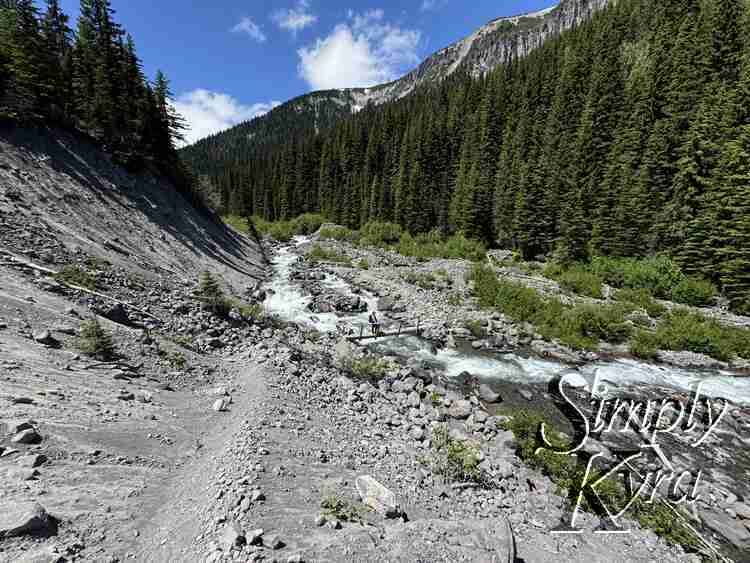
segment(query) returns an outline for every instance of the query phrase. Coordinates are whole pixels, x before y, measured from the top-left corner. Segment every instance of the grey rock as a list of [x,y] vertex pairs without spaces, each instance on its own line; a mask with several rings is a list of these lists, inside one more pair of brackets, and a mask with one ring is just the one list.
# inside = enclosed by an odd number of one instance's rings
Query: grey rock
[[264,529],[255,529],[250,531],[246,535],[247,543],[252,546],[262,545],[263,541]]
[[448,409],[447,414],[450,418],[461,420],[466,419],[471,415],[472,411],[472,405],[470,401],[464,400],[457,400],[452,403]]
[[364,475],[357,477],[355,484],[361,499],[363,503],[387,518],[399,518],[403,513],[394,493],[369,475]]
[[230,399],[226,397],[223,397],[218,399],[213,403],[212,408],[216,412],[224,412],[228,410],[230,403]]
[[24,456],[16,460],[16,464],[22,467],[32,469],[40,466],[47,462],[47,457],[43,454],[34,454],[30,455]]
[[493,391],[489,385],[485,384],[481,384],[478,391],[480,399],[488,403],[496,403],[502,401],[500,394]]
[[528,401],[532,401],[533,399],[533,395],[529,390],[523,389],[519,389],[518,391],[521,396]]
[[12,443],[21,444],[26,444],[28,445],[41,443],[42,439],[41,435],[33,428],[29,428],[16,433],[11,440]]
[[746,520],[750,520],[750,507],[746,503],[737,503],[733,504],[731,508],[732,508],[739,518]]
[[263,542],[264,546],[273,550],[277,550],[283,548],[285,544],[278,534],[272,534],[264,537]]
[[47,513],[41,505],[35,502],[5,502],[0,504],[0,540],[11,537],[26,535],[33,535],[48,536],[57,534],[57,521]]
[[35,341],[41,344],[48,346],[55,346],[59,345],[59,341],[53,337],[49,331],[45,330],[37,332],[33,335]]
[[235,521],[225,524],[225,526],[220,541],[225,550],[229,550],[234,547],[244,545],[246,542],[246,538],[239,523]]

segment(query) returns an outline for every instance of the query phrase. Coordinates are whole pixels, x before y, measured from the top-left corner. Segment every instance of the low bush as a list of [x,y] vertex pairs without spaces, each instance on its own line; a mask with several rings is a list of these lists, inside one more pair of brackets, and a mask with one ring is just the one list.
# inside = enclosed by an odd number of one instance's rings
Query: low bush
[[684,304],[698,307],[711,305],[717,294],[717,290],[715,285],[708,281],[689,277],[684,279],[671,290],[671,299],[676,302]]
[[357,268],[364,270],[369,270],[370,266],[369,262],[367,259],[363,258],[364,259],[359,260],[357,264]]
[[308,235],[314,233],[319,230],[322,225],[326,222],[326,218],[322,214],[305,213],[290,221],[293,227],[294,233],[296,235]]
[[227,215],[221,217],[224,223],[225,223],[234,229],[244,234],[248,234],[250,230],[247,218],[236,215]]
[[107,361],[116,357],[116,350],[111,336],[100,324],[96,318],[83,322],[80,329],[80,336],[78,342],[78,347],[82,353],[102,361]]
[[630,341],[629,346],[631,354],[636,357],[645,360],[653,360],[657,358],[659,346],[659,342],[654,334],[644,330],[639,330]]
[[603,294],[602,290],[603,282],[602,278],[581,266],[577,266],[562,273],[556,278],[562,288],[577,294],[598,299],[603,299]]
[[716,320],[707,318],[700,314],[684,310],[676,309],[666,316],[663,323],[658,327],[655,337],[659,347],[666,350],[683,351],[690,351],[704,354],[719,360],[728,361],[737,356],[750,359],[750,330],[723,326]]
[[329,249],[316,243],[306,254],[306,258],[312,262],[316,263],[319,262],[331,262],[347,266],[352,266],[351,259],[347,256],[333,249]]
[[476,338],[482,338],[485,336],[485,332],[482,321],[478,320],[469,320],[465,322],[465,326],[472,334]]
[[365,245],[382,247],[396,243],[400,240],[402,233],[402,229],[398,224],[380,221],[370,221],[360,228],[360,242]]
[[352,377],[356,379],[366,380],[374,382],[378,381],[386,376],[388,371],[388,364],[383,360],[375,356],[365,356],[365,357],[354,359],[348,362],[346,367]]
[[321,503],[325,516],[344,522],[360,522],[362,519],[361,508],[356,504],[346,500],[336,495],[332,494],[327,496]]
[[183,370],[187,365],[187,359],[183,353],[178,351],[173,352],[168,355],[168,360],[173,367],[179,370]]
[[218,279],[208,271],[203,271],[199,279],[199,287],[197,293],[197,297],[201,302],[204,308],[217,316],[226,317],[231,308],[231,301],[226,297]]
[[264,319],[266,316],[264,307],[259,303],[248,304],[248,303],[233,299],[231,302],[232,307],[237,309],[244,320],[252,322],[258,322]]
[[649,291],[656,297],[668,299],[671,295],[672,290],[686,278],[676,263],[667,257],[660,256],[643,259],[629,258],[617,258],[595,257],[588,268],[610,285],[617,288],[644,289]]
[[615,297],[618,301],[631,304],[645,311],[651,318],[659,318],[667,311],[666,307],[655,301],[652,295],[648,290],[642,289],[621,289],[616,292]]
[[480,466],[482,460],[480,450],[467,442],[452,438],[447,425],[441,424],[434,427],[431,442],[433,455],[427,462],[431,467],[432,471],[448,482],[472,482],[486,484],[486,477]]
[[321,229],[319,234],[321,238],[331,240],[342,241],[355,242],[357,238],[356,233],[347,227],[339,226],[326,226]]
[[53,275],[54,280],[70,285],[73,285],[92,290],[96,289],[97,284],[96,279],[94,276],[84,269],[77,265],[65,265],[59,272]]

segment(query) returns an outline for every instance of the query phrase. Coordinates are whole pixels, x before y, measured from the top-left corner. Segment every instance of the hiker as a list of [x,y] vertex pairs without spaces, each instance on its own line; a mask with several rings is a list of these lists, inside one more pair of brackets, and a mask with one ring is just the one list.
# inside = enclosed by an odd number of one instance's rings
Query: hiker
[[370,315],[368,320],[371,326],[371,330],[373,335],[378,335],[380,332],[380,324],[375,312],[374,310]]

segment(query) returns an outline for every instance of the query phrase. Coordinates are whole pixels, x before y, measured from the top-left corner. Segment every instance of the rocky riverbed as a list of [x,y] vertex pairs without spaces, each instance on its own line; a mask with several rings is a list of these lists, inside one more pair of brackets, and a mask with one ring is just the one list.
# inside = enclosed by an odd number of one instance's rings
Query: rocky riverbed
[[[277,267],[260,289],[250,277],[237,293],[250,302],[254,294],[277,320],[244,317],[239,309],[222,319],[204,310],[193,297],[196,281],[163,274],[134,283],[128,272],[110,267],[98,275],[101,289],[131,304],[119,308],[94,296],[51,285],[27,267],[5,265],[0,336],[3,382],[0,469],[4,474],[0,530],[0,561],[455,561],[701,561],[701,555],[687,552],[628,520],[629,534],[596,534],[607,520],[584,512],[575,522],[583,534],[551,534],[570,525],[571,504],[555,483],[519,459],[515,435],[503,427],[507,406],[548,413],[570,435],[576,433],[548,388],[550,370],[558,374],[571,366],[536,357],[525,342],[472,346],[448,319],[469,319],[476,313],[467,307],[442,304],[446,288],[423,290],[376,267],[364,271],[312,265],[298,259],[306,247],[301,245],[277,246],[271,255]],[[703,535],[735,560],[748,541],[745,440],[749,412],[734,404],[704,449],[686,454],[682,462],[706,467],[705,493],[695,509]],[[375,308],[389,327],[423,318],[426,339],[378,340],[370,350],[343,340],[341,332],[364,323]],[[77,326],[97,310],[123,356],[117,364],[95,365],[75,349]],[[446,445],[460,446],[475,454],[479,479],[456,479],[446,462]],[[378,378],[355,377],[351,362],[387,357]],[[613,453],[622,445],[605,436],[593,436],[589,446]],[[583,369],[574,395],[584,404],[589,381]],[[671,459],[687,449],[678,435],[666,448]],[[465,291],[456,275],[451,291]],[[655,398],[662,390],[649,387]]]

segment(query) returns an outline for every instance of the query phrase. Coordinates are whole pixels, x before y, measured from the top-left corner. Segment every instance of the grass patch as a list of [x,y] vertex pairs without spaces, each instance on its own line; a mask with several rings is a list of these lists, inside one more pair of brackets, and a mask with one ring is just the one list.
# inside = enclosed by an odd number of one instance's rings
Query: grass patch
[[346,369],[354,379],[366,380],[376,382],[385,377],[388,371],[388,364],[383,360],[374,356],[366,356],[361,358],[357,358],[347,362]]
[[321,504],[325,516],[330,519],[338,520],[344,522],[356,523],[362,521],[362,509],[356,504],[346,500],[334,494],[331,494],[324,498]]
[[625,258],[613,258],[595,257],[587,267],[592,272],[599,276],[608,284],[616,288],[645,289],[658,298],[669,299],[673,289],[686,278],[677,264],[666,256],[657,256],[645,259]]
[[183,353],[179,351],[176,351],[168,354],[167,358],[171,365],[175,368],[179,370],[183,370],[187,365],[187,359]]
[[112,337],[100,324],[98,320],[95,318],[81,323],[80,332],[80,336],[78,342],[78,347],[81,352],[89,356],[102,361],[109,361],[117,356]]
[[708,306],[712,304],[718,292],[716,286],[710,282],[705,280],[694,278],[685,278],[671,290],[671,299],[676,302],[697,307]]
[[456,293],[454,292],[449,295],[447,300],[449,305],[456,306],[462,306],[464,302],[464,298],[460,293]]
[[96,289],[97,283],[95,277],[87,271],[79,266],[74,264],[63,266],[63,268],[57,273],[52,276],[56,281],[71,285],[75,285],[87,289],[92,290]]
[[704,354],[722,361],[730,361],[736,356],[750,360],[750,330],[724,326],[714,319],[710,319],[700,314],[678,309],[669,313],[655,333],[655,342],[660,349],[679,351],[689,351]]
[[556,278],[562,289],[581,295],[598,299],[603,299],[603,290],[602,292],[603,281],[601,277],[579,266],[570,269],[562,273]]
[[260,217],[255,216],[251,219],[257,230],[262,233],[282,242],[287,242],[297,235],[307,235],[315,232],[326,222],[326,218],[319,214],[312,214],[308,213],[287,221],[268,221]]
[[[510,420],[503,425],[506,429],[512,431],[517,441],[517,453],[524,462],[546,474],[563,492],[567,493],[570,504],[575,506],[585,479],[585,468],[575,457],[557,455],[546,449],[540,451],[539,448],[545,446],[540,433],[541,424],[545,422],[545,434],[549,442],[555,449],[562,451],[570,448],[570,442],[559,432],[548,424],[543,417],[524,410],[512,411]],[[644,498],[640,498],[633,503],[628,515],[643,526],[649,528],[669,542],[680,545],[689,550],[696,550],[700,545],[699,539],[675,517],[668,507],[661,502],[650,504]],[[589,496],[584,494],[581,507],[600,516],[607,516],[602,503],[614,513],[627,504],[629,497],[622,483],[612,480],[604,480],[596,489],[599,499],[594,495]],[[601,474],[589,475],[589,483],[596,481]]]
[[84,262],[87,267],[93,270],[107,271],[113,265],[105,259],[93,256],[89,256],[91,257],[86,258]]
[[221,217],[222,221],[234,229],[244,234],[249,234],[250,230],[247,218],[236,215],[227,215]]
[[249,304],[237,299],[230,299],[229,301],[232,308],[235,308],[240,314],[245,321],[257,323],[265,319],[266,315],[265,310],[260,303]]
[[352,265],[351,259],[346,255],[335,250],[326,248],[316,243],[307,253],[306,258],[313,263],[326,262],[331,262],[351,267]]
[[327,226],[320,229],[320,237],[324,239],[353,242],[357,241],[357,233],[346,227],[342,226]]
[[469,320],[465,322],[465,326],[471,333],[474,338],[483,338],[485,335],[485,331],[483,327],[483,322],[479,320]]
[[360,260],[359,260],[357,264],[357,268],[364,270],[369,270],[370,269],[370,265],[368,260],[364,258]]
[[486,477],[480,467],[481,459],[480,452],[478,448],[464,441],[455,439],[450,436],[448,425],[440,424],[433,428],[431,443],[433,455],[424,461],[435,474],[442,476],[445,481],[452,482],[472,482],[486,485]]
[[483,259],[486,254],[486,248],[483,243],[465,237],[462,233],[458,233],[445,240],[442,235],[437,229],[428,233],[413,236],[408,233],[403,233],[394,249],[402,255],[424,260],[435,258],[442,258],[465,259],[477,261]]
[[398,224],[380,221],[370,221],[361,227],[360,232],[360,243],[367,246],[385,247],[397,243],[400,239],[402,235],[402,229]]
[[630,341],[629,345],[631,354],[636,357],[645,360],[656,360],[659,347],[659,342],[654,334],[643,330],[639,330]]
[[616,292],[615,299],[621,302],[629,303],[640,309],[644,310],[651,318],[660,318],[666,313],[667,308],[654,300],[653,296],[648,290],[642,289],[621,289]]
[[174,343],[188,350],[195,351],[195,344],[194,340],[191,336],[183,334],[175,336],[171,339]]

